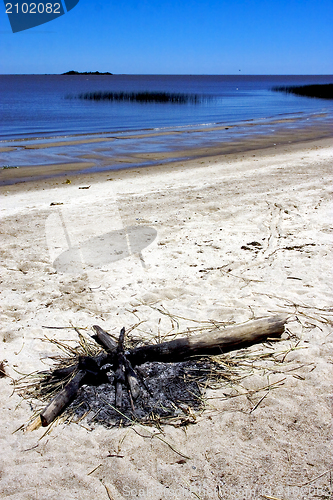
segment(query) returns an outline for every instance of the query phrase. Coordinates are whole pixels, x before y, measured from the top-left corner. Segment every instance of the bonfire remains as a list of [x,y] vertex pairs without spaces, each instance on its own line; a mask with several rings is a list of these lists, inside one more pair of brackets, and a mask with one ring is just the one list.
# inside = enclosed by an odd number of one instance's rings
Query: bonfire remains
[[[162,382],[166,391],[173,391],[177,397],[170,404],[181,409],[187,404],[186,394],[191,394],[192,402],[200,401],[200,392],[192,374],[211,370],[212,365],[211,356],[222,354],[260,342],[278,339],[284,331],[287,315],[278,315],[268,318],[259,319],[242,324],[219,329],[215,329],[200,335],[179,338],[171,341],[125,349],[125,328],[122,328],[117,342],[99,326],[95,325],[93,339],[103,349],[85,356],[80,356],[73,363],[46,374],[40,387],[52,385],[60,389],[34,422],[32,427],[49,426],[76,398],[84,407],[84,397],[79,390],[84,385],[87,389],[85,394],[94,391],[97,396],[96,388],[103,386],[103,392],[99,399],[126,418],[124,407],[129,404],[133,421],[144,420],[145,413],[144,408],[150,403],[146,395],[160,389],[162,373]],[[114,391],[114,408],[109,402],[111,398],[111,391]],[[187,384],[182,383],[182,377],[185,373],[189,381]],[[166,401],[164,410],[167,416],[170,402]],[[155,382],[157,372],[160,376],[159,384]],[[174,367],[171,371],[170,364]]]

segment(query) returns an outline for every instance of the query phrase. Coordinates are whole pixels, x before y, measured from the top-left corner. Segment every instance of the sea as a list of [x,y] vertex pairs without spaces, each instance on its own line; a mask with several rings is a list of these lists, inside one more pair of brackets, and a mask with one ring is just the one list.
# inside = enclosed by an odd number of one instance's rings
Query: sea
[[[221,76],[133,75],[92,76],[86,75],[66,76],[50,75],[0,75],[0,140],[61,135],[185,127],[209,127],[219,124],[234,124],[249,120],[261,120],[274,117],[302,115],[307,118],[319,112],[333,114],[333,101],[304,97],[272,91],[273,86],[300,85],[319,83],[333,83],[333,76]],[[67,98],[76,96],[81,93],[98,91],[125,92],[150,91],[195,94],[208,97],[198,104],[190,103],[186,104],[115,102],[98,102]]]
[[[0,166],[24,166],[26,161],[22,154],[5,153],[6,146],[11,145],[18,148],[27,141],[69,140],[74,137],[110,134],[114,137],[131,137],[131,142],[126,145],[126,154],[181,151],[196,147],[230,143],[241,139],[262,136],[273,133],[286,132],[291,138],[299,129],[306,130],[306,139],[311,135],[311,130],[316,130],[315,138],[329,135],[333,128],[333,100],[311,98],[274,91],[273,87],[280,86],[333,83],[333,75],[287,76],[250,76],[233,75],[0,75],[0,148],[2,159]],[[146,92],[176,93],[200,96],[196,103],[191,100],[185,103],[150,103],[119,101],[102,101],[84,100],[76,98],[82,93],[107,92]],[[32,157],[35,165],[42,165],[45,170],[46,158]],[[139,140],[152,132],[156,133],[156,140]],[[118,157],[124,152],[118,140],[119,146],[115,153]],[[118,167],[110,162],[110,169]],[[140,164],[153,164],[146,161]]]

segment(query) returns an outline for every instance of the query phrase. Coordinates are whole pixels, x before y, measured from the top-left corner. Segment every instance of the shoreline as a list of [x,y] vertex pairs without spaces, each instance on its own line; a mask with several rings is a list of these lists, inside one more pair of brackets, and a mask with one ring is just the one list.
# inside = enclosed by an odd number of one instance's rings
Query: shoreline
[[[4,160],[10,163],[0,168],[0,188],[16,184],[22,184],[50,179],[57,179],[98,174],[115,175],[115,173],[139,168],[158,168],[162,166],[171,167],[180,164],[189,165],[193,162],[217,157],[226,158],[231,155],[246,154],[256,151],[289,146],[295,144],[303,145],[309,142],[333,139],[332,130],[329,123],[288,129],[289,120],[293,123],[294,119],[274,120],[264,126],[278,126],[282,122],[281,127],[272,132],[264,131],[251,133],[251,129],[254,125],[250,122],[245,125],[248,129],[246,133],[239,133],[236,126],[221,126],[203,129],[197,129],[182,131],[147,131],[142,134],[125,133],[113,136],[106,136],[102,134],[98,137],[94,134],[85,136],[79,139],[61,140],[42,140],[36,139],[4,142],[0,149],[4,154]],[[169,146],[164,144],[164,140],[171,141]],[[21,165],[15,165],[15,158],[19,161]],[[195,141],[200,143],[195,147]]]

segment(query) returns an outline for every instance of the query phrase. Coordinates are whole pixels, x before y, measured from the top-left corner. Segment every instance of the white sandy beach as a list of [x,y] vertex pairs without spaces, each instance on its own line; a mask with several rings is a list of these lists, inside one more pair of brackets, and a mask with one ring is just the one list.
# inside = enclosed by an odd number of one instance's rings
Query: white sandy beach
[[[332,496],[332,455],[331,440],[333,310],[332,305],[332,204],[333,148],[331,139],[201,159],[162,167],[71,177],[69,184],[62,178],[1,187],[2,318],[0,359],[8,376],[0,378],[1,411],[0,498],[17,500],[164,499],[198,498],[205,500],[273,499],[278,500],[314,499],[327,500]],[[157,310],[162,308],[180,318],[182,330],[191,324],[190,319],[237,323],[282,312],[289,314],[286,338],[274,346],[284,360],[275,370],[255,372],[237,386],[208,391],[207,409],[197,416],[196,424],[178,428],[164,425],[162,438],[178,450],[180,454],[141,427],[107,429],[100,425],[58,424],[44,437],[45,427],[31,432],[15,431],[32,419],[31,405],[13,391],[13,381],[26,374],[53,366],[48,358],[59,351],[43,337],[67,341],[77,339],[75,330],[49,330],[45,326],[92,328],[95,323],[117,336],[122,326],[128,328],[143,320],[135,335],[164,335],[170,328],[170,319]],[[112,254],[104,255],[102,237],[116,241]],[[276,383],[274,390],[263,389]]]

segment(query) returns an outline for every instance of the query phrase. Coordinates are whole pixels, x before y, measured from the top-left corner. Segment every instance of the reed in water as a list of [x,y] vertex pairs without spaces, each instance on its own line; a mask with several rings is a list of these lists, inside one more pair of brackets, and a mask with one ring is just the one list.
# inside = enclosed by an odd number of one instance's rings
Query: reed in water
[[291,86],[275,86],[272,90],[281,92],[290,93],[302,96],[317,98],[333,99],[333,84],[311,84],[313,85]]
[[[151,92],[147,91],[141,92],[117,92],[97,91],[95,92],[80,93],[76,98],[85,100],[102,101],[124,101],[146,103],[175,103],[177,104],[198,103],[202,102],[203,98],[196,94],[173,93],[165,92]],[[73,98],[72,96],[68,96],[68,98]]]

